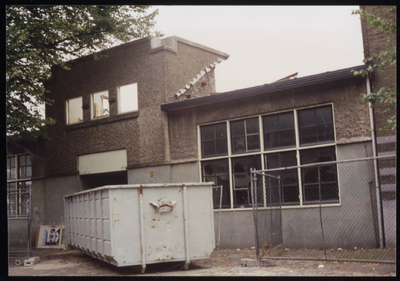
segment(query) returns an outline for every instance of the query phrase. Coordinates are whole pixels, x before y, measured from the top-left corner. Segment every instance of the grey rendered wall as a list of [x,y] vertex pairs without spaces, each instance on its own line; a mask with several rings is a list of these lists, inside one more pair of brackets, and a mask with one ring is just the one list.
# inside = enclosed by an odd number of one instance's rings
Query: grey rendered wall
[[147,167],[143,168],[133,169],[128,170],[128,184],[136,184],[157,183],[170,183],[171,181],[170,172],[171,168],[170,165],[163,165],[161,166]]
[[[325,240],[325,246],[330,248],[369,247],[377,247],[377,235],[375,227],[374,212],[372,206],[370,188],[370,182],[374,180],[374,176],[373,161],[363,162],[365,161],[338,165],[338,174],[340,193],[340,206],[330,207],[323,207],[321,210]],[[282,210],[283,240],[283,247],[288,248],[318,248],[322,246],[322,241],[319,208],[311,208],[291,209]],[[337,146],[337,159],[341,160],[363,158],[372,156],[372,150],[370,142],[361,143]]]
[[[365,162],[361,163],[354,162],[351,166],[364,166],[359,170],[365,173],[349,173],[348,167],[339,167],[341,206],[335,207],[322,207],[322,213],[326,247],[340,247],[344,248],[353,247],[377,247],[376,217],[371,206],[371,196],[369,182],[374,180],[373,166],[371,161],[364,170]],[[283,242],[285,247],[290,248],[313,248],[322,246],[321,231],[319,223],[319,208],[282,209]],[[254,223],[252,211],[221,211],[221,248],[242,248],[255,246]],[[372,157],[372,148],[370,142],[357,143],[337,146],[337,159],[341,160]],[[219,211],[215,210],[214,214],[216,242],[218,238],[219,220]]]
[[190,163],[179,164],[169,165],[165,165],[148,167],[128,170],[128,183],[131,184],[159,183],[172,183],[195,182],[199,182],[199,170],[197,161]]
[[32,210],[31,231],[31,235],[32,245],[36,245],[37,233],[37,228],[41,225],[45,225],[45,215],[46,215],[45,211],[46,201],[45,203],[46,185],[45,180],[33,180],[32,183]]
[[172,165],[171,168],[171,176],[172,182],[200,182],[199,175],[199,166],[198,162],[191,162],[193,163],[178,164]]
[[214,220],[216,240],[216,244],[218,243],[219,219],[221,220],[220,235],[220,248],[248,248],[256,246],[255,242],[254,227],[253,213],[251,210],[241,211],[222,211],[220,216],[219,209],[218,211],[214,210]]
[[45,224],[64,224],[64,195],[71,194],[82,190],[80,182],[79,176],[68,176],[64,177],[51,178],[46,179],[46,186],[45,203],[46,201],[45,209],[46,217]]

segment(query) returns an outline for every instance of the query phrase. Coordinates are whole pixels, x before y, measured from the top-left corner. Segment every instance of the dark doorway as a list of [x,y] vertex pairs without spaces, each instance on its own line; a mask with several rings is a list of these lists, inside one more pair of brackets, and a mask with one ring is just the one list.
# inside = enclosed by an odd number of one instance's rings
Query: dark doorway
[[98,187],[108,185],[113,185],[126,184],[128,183],[127,176],[127,171],[122,171],[118,172],[114,172],[97,174],[83,175],[80,176],[82,186],[84,190]]

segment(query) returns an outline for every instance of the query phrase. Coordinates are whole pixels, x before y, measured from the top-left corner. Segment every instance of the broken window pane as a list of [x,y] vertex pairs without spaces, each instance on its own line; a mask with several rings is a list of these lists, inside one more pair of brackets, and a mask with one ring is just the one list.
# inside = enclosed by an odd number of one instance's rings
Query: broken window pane
[[109,98],[108,91],[104,91],[98,93],[92,94],[92,116],[93,118],[106,117],[110,115],[109,108]]
[[[202,172],[203,182],[214,182],[216,186],[223,186],[222,200],[221,207],[224,208],[230,208],[230,193],[229,178],[228,159],[223,159],[219,160],[202,162]],[[215,193],[215,202],[217,202],[219,207],[219,199],[220,194]]]
[[[281,189],[279,194],[280,194],[282,204],[299,204],[300,201],[299,196],[298,177],[298,173],[297,169],[286,169],[288,170],[276,171],[269,172],[267,173],[276,176],[280,176],[280,185]],[[297,166],[296,151],[292,151],[288,152],[276,153],[266,155],[267,169],[271,169],[285,167]],[[273,198],[268,198],[269,194],[267,194],[267,203],[279,203],[279,197]],[[276,179],[271,181],[271,188],[278,188]]]
[[78,97],[73,99],[67,100],[67,124],[71,124],[83,121],[83,116],[82,101],[82,97]]
[[[238,207],[242,208],[246,207],[250,207],[252,202],[251,199],[251,187],[250,168],[254,168],[260,171],[261,167],[261,159],[259,155],[253,155],[255,156],[240,157],[236,158],[232,158],[232,168],[234,183],[233,181],[234,199],[234,207]],[[259,196],[257,201],[258,204],[263,205],[263,196]]]
[[124,86],[118,87],[118,106],[119,110],[118,113],[121,114],[129,112],[137,111],[138,109],[138,96],[137,83],[133,83],[133,84],[126,85]]
[[[314,167],[302,168],[303,198],[304,203],[317,203],[321,201],[338,202],[339,198],[338,193],[337,170],[336,164],[329,164],[331,165],[326,165]],[[335,161],[336,159],[334,147],[327,147],[325,148],[313,149],[300,151],[301,164],[307,164],[324,162]]]

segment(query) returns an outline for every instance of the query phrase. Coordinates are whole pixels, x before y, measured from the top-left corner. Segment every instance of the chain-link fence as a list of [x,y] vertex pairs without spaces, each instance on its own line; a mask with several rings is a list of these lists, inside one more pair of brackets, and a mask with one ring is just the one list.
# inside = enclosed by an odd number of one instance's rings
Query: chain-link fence
[[31,231],[30,233],[31,225],[31,186],[24,186],[24,188],[11,186],[11,187],[7,188],[7,204],[8,226],[8,245],[9,259],[14,261],[16,265],[23,265],[23,259],[29,258],[30,256],[32,246],[30,242]]
[[[394,263],[396,259],[396,206],[395,197],[390,200],[382,200],[382,195],[378,184],[375,179],[379,178],[379,168],[376,164],[378,158],[328,162],[260,171],[252,170],[252,197],[256,239],[257,258],[294,259],[342,260],[385,262]],[[391,160],[396,159],[387,157],[378,159]]]

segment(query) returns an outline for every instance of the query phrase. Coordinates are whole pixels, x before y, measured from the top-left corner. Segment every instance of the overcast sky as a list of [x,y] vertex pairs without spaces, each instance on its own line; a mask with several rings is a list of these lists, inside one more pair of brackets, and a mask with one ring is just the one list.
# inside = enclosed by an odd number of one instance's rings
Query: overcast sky
[[270,83],[289,75],[298,72],[298,77],[321,73],[363,64],[363,52],[360,16],[350,14],[359,6],[153,6],[159,10],[159,14],[156,19],[157,23],[155,30],[162,32],[166,37],[175,35],[206,46],[228,54],[229,58],[216,66],[216,92],[223,92]]

